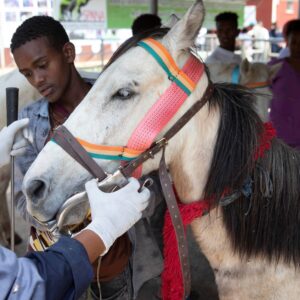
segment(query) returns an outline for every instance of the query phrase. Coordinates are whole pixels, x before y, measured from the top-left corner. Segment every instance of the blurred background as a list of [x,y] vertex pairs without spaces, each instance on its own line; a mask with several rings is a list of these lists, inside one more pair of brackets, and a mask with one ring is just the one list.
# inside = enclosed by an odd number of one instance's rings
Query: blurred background
[[[15,66],[9,49],[11,37],[17,27],[26,19],[34,15],[48,15],[54,17],[62,22],[76,48],[77,55],[76,66],[89,71],[100,71],[117,47],[126,39],[132,35],[130,27],[134,19],[142,13],[154,13],[160,16],[164,24],[168,23],[170,15],[174,12],[179,18],[194,1],[188,0],[57,0],[0,0],[0,75],[12,70]],[[206,14],[205,22],[196,41],[200,56],[204,59],[218,46],[218,40],[215,34],[215,25],[214,18],[219,12],[232,11],[237,13],[239,17],[239,27],[241,32],[237,40],[236,51],[251,61],[256,61],[258,57],[261,62],[267,62],[273,57],[277,57],[281,48],[286,47],[282,34],[283,25],[289,20],[299,18],[299,0],[233,0],[229,1],[215,0],[205,0]],[[259,23],[268,30],[269,35],[258,38],[252,34],[254,26]]]

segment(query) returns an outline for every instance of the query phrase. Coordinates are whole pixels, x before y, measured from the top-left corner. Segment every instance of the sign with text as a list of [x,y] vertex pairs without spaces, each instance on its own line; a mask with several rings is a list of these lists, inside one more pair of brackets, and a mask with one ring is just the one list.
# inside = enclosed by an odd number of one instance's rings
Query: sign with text
[[62,23],[66,29],[70,30],[101,29],[105,29],[107,26],[106,0],[55,0],[54,5],[54,17]]

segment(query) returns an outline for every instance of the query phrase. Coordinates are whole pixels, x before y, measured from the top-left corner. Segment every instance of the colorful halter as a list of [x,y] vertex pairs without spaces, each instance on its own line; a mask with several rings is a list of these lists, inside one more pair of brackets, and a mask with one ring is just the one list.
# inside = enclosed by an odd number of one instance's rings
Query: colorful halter
[[[172,83],[170,86],[154,104],[140,122],[131,136],[126,147],[122,146],[115,146],[99,145],[93,144],[78,138],[76,139],[88,153],[92,157],[98,159],[129,161],[136,158],[145,150],[149,148],[157,136],[173,117],[187,98],[192,93],[196,86],[204,71],[204,66],[192,53],[182,69],[178,67],[168,51],[161,43],[151,38],[148,38],[139,42],[138,45],[144,49],[156,60],[166,73]],[[137,178],[141,173],[141,167],[138,173],[134,173]]]

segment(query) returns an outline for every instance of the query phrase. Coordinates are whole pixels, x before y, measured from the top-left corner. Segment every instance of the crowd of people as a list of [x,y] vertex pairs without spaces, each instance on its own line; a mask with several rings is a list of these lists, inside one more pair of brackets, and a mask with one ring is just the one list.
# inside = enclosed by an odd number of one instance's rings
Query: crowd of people
[[[18,258],[7,249],[0,248],[2,262],[0,266],[1,279],[1,290],[8,297],[15,292],[27,299],[43,299],[47,292],[47,299],[70,299],[77,298],[93,280],[93,273],[90,263],[94,263],[98,257],[102,255],[101,270],[101,287],[105,298],[113,299],[121,291],[127,295],[128,299],[132,299],[134,290],[139,288],[147,279],[156,277],[160,273],[162,256],[152,257],[151,262],[143,259],[147,254],[154,253],[159,249],[155,240],[149,242],[149,224],[138,222],[149,202],[150,193],[145,187],[141,190],[138,182],[131,178],[127,186],[113,194],[104,194],[98,189],[95,181],[87,182],[86,187],[91,207],[92,222],[73,239],[63,238],[44,253],[32,252],[24,258]],[[1,156],[0,165],[9,164],[9,155],[16,155],[16,176],[15,181],[16,207],[19,213],[32,225],[31,235],[39,235],[40,226],[26,211],[26,200],[22,191],[22,182],[26,172],[46,143],[51,138],[56,127],[64,123],[72,112],[92,87],[94,81],[82,78],[77,71],[74,64],[75,56],[75,49],[62,25],[51,17],[43,16],[36,16],[25,21],[15,32],[11,41],[11,50],[18,69],[41,94],[42,98],[22,110],[19,116],[21,120],[0,131],[0,146]],[[277,135],[292,147],[300,149],[300,100],[298,86],[300,82],[300,20],[294,20],[287,23],[283,31],[287,46],[285,55],[281,53],[279,58],[270,61],[269,65],[278,65],[278,71],[270,80],[270,86],[273,96],[270,108],[270,119],[277,131]],[[220,45],[206,58],[206,63],[241,64],[242,56],[235,53],[238,38],[247,40],[249,35],[258,39],[266,39],[270,35],[276,37],[278,33],[275,23],[270,32],[259,22],[249,30],[239,30],[237,13],[225,12],[216,16],[216,33]],[[147,14],[136,19],[132,26],[133,36],[163,25],[159,17]],[[139,286],[128,284],[128,274],[139,274]],[[29,143],[24,134],[24,127],[34,133],[33,142]],[[255,49],[261,49],[266,45],[259,40],[249,46]],[[136,228],[135,235],[130,237],[127,231],[135,224],[140,227]],[[130,209],[124,214],[124,200]],[[114,212],[107,202],[116,203]],[[94,288],[93,292],[95,299],[100,296]],[[274,46],[274,52],[278,52],[282,49]],[[140,263],[132,266],[132,260],[136,260]],[[255,60],[262,60],[258,55]],[[256,55],[264,53],[258,51]]]

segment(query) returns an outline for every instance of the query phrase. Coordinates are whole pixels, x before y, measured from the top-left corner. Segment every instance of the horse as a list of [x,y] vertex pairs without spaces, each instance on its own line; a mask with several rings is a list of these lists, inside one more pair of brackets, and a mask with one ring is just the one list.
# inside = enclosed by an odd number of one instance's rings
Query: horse
[[[26,105],[40,97],[39,93],[34,89],[32,87],[25,78],[25,77],[18,72],[19,71],[15,69],[1,76],[0,103],[0,130],[6,125],[6,93],[5,89],[8,87],[17,87],[19,90],[19,108],[22,109]],[[0,169],[0,244],[3,245],[8,246],[8,242],[10,238],[10,220],[9,213],[7,205],[6,193],[10,180],[10,166],[5,166]],[[20,240],[20,239],[16,234],[16,242]]]
[[[25,77],[18,72],[17,68],[1,76],[0,106],[1,110],[0,114],[0,129],[6,126],[6,94],[5,89],[8,87],[17,87],[19,90],[19,110],[28,105],[33,101],[37,100],[42,97],[35,88],[31,86]],[[9,166],[5,166],[0,169],[0,244],[3,245],[8,246],[8,241],[10,238],[10,221],[6,195],[7,189],[9,185],[10,179],[10,170]],[[99,74],[95,72],[88,72],[80,69],[79,72],[83,78],[87,78],[91,80],[96,80]],[[16,242],[20,240],[16,233]]]
[[[254,94],[245,87],[223,83],[211,84],[208,73],[201,61],[192,54],[193,42],[202,24],[204,17],[203,1],[196,1],[180,21],[164,34],[159,30],[129,39],[115,54],[90,91],[64,124],[73,136],[92,145],[126,145],[140,122],[149,116],[153,107],[162,94],[175,84],[182,92],[184,88],[176,79],[185,77],[182,71],[190,59],[194,59],[203,72],[189,92],[184,92],[187,98],[176,111],[174,115],[154,137],[155,145],[166,142],[165,159],[180,202],[184,207],[206,204],[209,210],[191,221],[190,227],[197,242],[207,258],[214,272],[220,300],[251,299],[298,299],[300,292],[299,277],[300,247],[300,210],[299,175],[300,154],[276,138],[274,131],[269,123],[264,125],[254,109]],[[92,177],[81,165],[77,163],[55,142],[49,140],[24,177],[23,189],[27,200],[28,213],[43,222],[53,219],[65,201],[77,191],[84,190],[84,183]],[[144,45],[150,38],[151,43],[160,45],[164,53],[181,69],[174,75],[167,74],[158,61],[157,52],[151,54]],[[173,138],[167,141],[162,137],[200,99],[203,106],[181,129]],[[95,159],[98,165],[109,174],[120,168],[120,161],[103,157]],[[156,154],[142,164],[142,174],[146,174],[158,168],[160,157]],[[202,98],[208,91],[213,86],[210,97]],[[151,119],[154,125],[160,125],[160,120]],[[164,113],[173,107],[169,106],[162,109]]]
[[255,108],[258,114],[264,122],[268,121],[270,103],[272,96],[271,90],[268,86],[274,76],[278,70],[278,66],[270,66],[266,64],[256,62],[251,64],[245,57],[242,61],[240,65],[234,64],[219,64],[207,64],[208,68],[210,72],[210,77],[213,82],[225,82],[238,83],[249,87],[254,90],[256,98],[255,101]]

